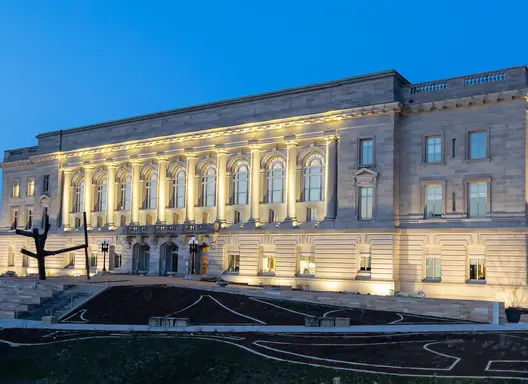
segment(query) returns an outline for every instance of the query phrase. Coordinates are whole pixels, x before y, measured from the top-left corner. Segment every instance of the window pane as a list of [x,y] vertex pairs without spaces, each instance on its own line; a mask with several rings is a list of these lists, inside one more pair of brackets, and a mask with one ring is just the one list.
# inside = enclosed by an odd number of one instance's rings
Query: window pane
[[435,260],[434,267],[434,277],[437,278],[441,278],[441,259],[437,258],[433,260]]
[[442,186],[426,186],[426,217],[432,218],[441,216],[443,210],[442,197]]
[[372,219],[372,190],[374,189],[367,187],[361,187],[360,190],[360,219]]
[[433,278],[434,276],[434,259],[430,258],[427,258],[426,261],[426,278]]
[[361,140],[360,144],[361,148],[361,156],[360,158],[361,164],[366,165],[372,164],[373,160],[373,142],[370,138],[365,140]]
[[487,183],[470,183],[469,186],[469,217],[485,217],[487,213]]
[[474,132],[470,134],[470,159],[486,158],[486,132]]
[[427,140],[426,158],[426,162],[437,162],[441,161],[441,137],[428,137]]

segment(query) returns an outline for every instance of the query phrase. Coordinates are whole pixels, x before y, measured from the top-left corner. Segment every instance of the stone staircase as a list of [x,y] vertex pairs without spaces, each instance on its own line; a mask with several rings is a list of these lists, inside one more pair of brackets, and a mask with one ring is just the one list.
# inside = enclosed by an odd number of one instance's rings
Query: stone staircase
[[100,292],[106,288],[105,286],[91,285],[85,284],[87,285],[78,285],[69,287],[51,298],[41,305],[21,315],[20,318],[31,320],[40,320],[45,316],[54,316],[60,318],[89,299],[94,295]]
[[0,279],[0,318],[15,318],[19,317],[23,314],[36,308],[51,300],[69,287],[61,284],[45,283],[35,281],[19,279]]

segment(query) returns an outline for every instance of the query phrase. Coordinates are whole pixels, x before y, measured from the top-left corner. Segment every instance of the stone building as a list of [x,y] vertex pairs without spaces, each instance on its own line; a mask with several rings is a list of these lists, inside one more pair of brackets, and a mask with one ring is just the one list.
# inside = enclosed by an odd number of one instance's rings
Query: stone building
[[[14,235],[13,228],[39,227],[45,210],[51,217],[50,249],[82,243],[82,212],[86,211],[90,233],[90,264],[93,271],[102,269],[101,241],[107,240],[111,245],[106,268],[113,272],[158,275],[189,273],[189,237],[196,236],[200,245],[195,271],[241,283],[286,285],[306,289],[352,291],[385,295],[392,289],[408,292],[424,291],[429,297],[509,298],[516,289],[522,297],[527,285],[527,128],[526,103],[528,72],[525,66],[413,85],[394,70],[65,130],[37,135],[37,146],[6,151],[3,164],[3,186],[0,240],[0,272],[13,269],[20,275],[36,273],[36,262],[21,255],[20,247],[33,247],[28,239]],[[48,274],[84,274],[84,251],[47,258]]]

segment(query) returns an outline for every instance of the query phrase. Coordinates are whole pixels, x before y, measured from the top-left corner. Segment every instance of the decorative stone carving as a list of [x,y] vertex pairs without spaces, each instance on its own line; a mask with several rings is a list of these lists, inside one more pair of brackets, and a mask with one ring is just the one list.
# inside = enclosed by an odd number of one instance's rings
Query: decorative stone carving
[[356,185],[374,185],[377,183],[378,173],[372,170],[365,168],[361,168],[353,174]]
[[46,194],[43,194],[39,199],[39,200],[41,207],[45,208],[49,208],[50,207],[52,202],[52,198]]

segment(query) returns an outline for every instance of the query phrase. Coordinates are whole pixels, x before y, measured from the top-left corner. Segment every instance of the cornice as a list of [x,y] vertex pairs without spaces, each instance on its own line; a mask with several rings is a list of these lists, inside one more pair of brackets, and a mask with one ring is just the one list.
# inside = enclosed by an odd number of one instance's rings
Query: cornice
[[463,97],[455,98],[412,104],[407,104],[403,106],[402,113],[407,115],[425,112],[440,111],[448,109],[465,108],[477,105],[492,104],[504,101],[516,100],[526,98],[528,89],[518,89],[517,90],[513,90]]
[[[156,147],[160,145],[179,143],[183,143],[226,136],[273,130],[295,126],[300,126],[340,121],[366,116],[372,116],[400,112],[402,105],[398,102],[379,104],[374,105],[327,112],[310,115],[305,115],[256,123],[250,123],[228,127],[217,128],[195,132],[132,141],[73,150],[71,151],[50,153],[31,157],[23,166],[53,160],[58,160],[89,155],[104,154],[148,147]],[[7,169],[17,162],[0,163],[0,168]]]

